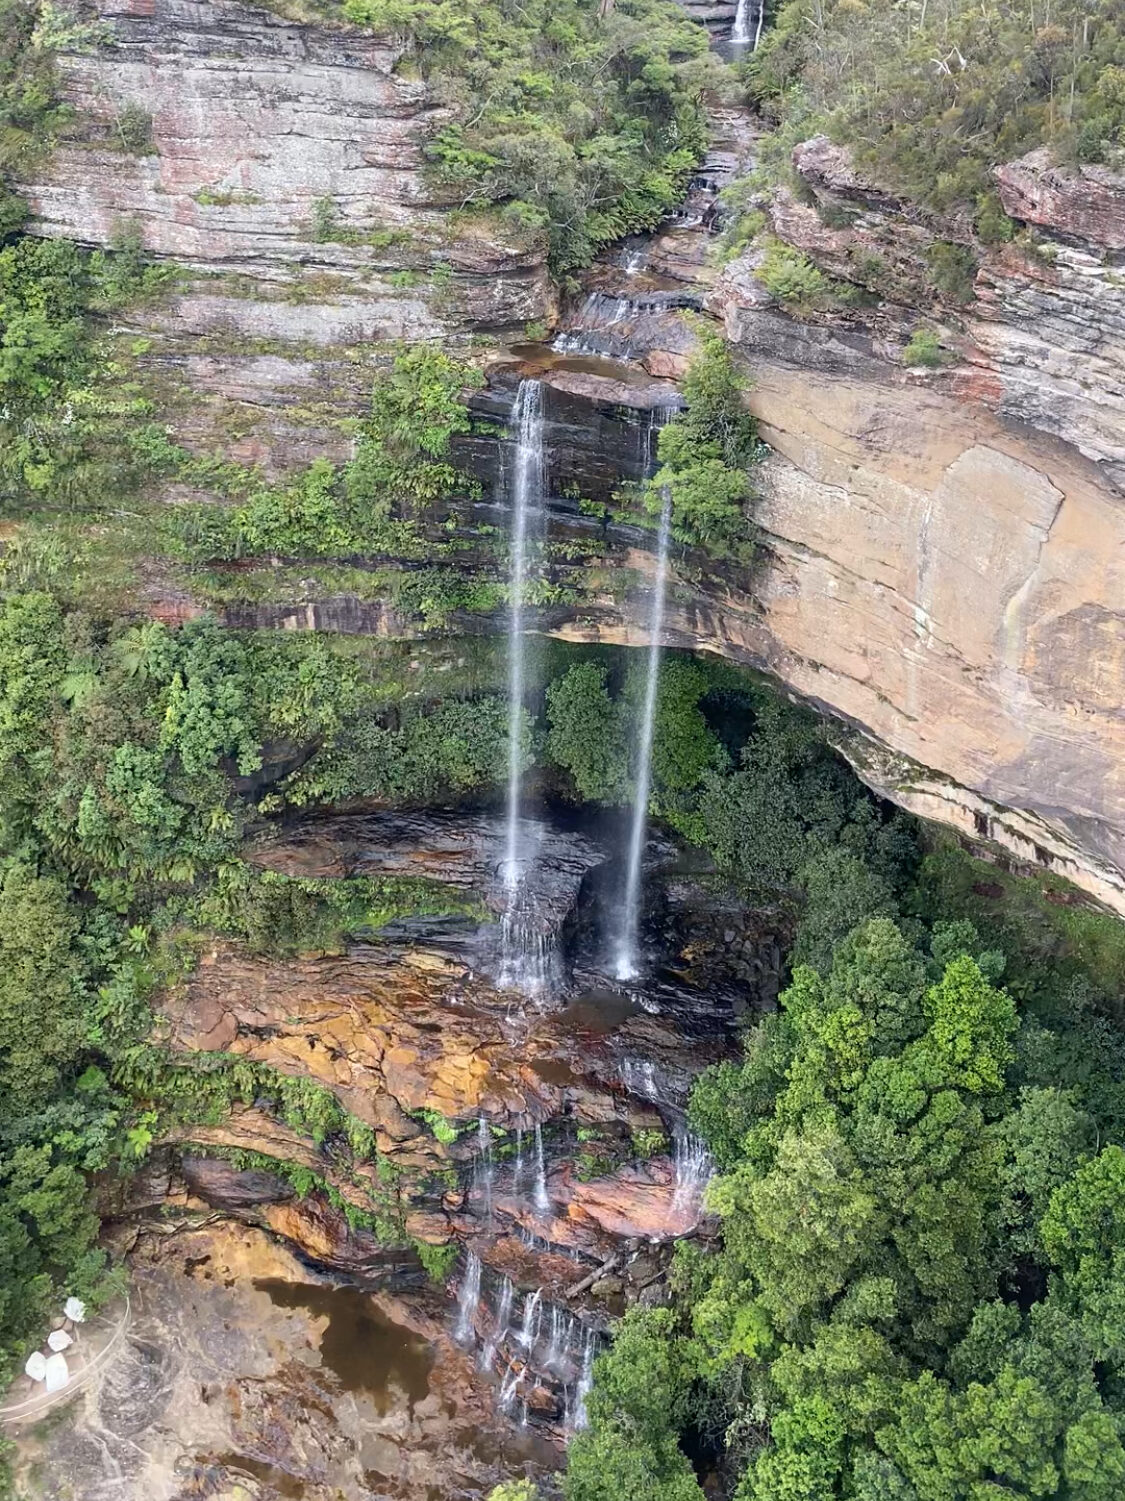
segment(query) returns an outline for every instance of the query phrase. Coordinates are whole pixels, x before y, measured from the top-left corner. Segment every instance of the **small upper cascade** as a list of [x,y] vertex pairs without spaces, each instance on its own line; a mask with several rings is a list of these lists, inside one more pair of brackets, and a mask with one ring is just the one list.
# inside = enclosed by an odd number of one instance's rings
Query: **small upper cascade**
[[658,534],[657,565],[649,626],[650,640],[627,864],[626,880],[620,927],[614,958],[614,972],[617,979],[627,981],[635,979],[640,971],[638,945],[641,897],[641,881],[651,781],[651,765],[664,619],[668,556],[671,526],[671,493],[664,489]]
[[545,487],[545,456],[542,383],[528,378],[519,384],[513,415],[513,426],[516,443],[511,502],[508,656],[509,723],[508,728],[507,811],[503,878],[508,901],[501,932],[502,954],[501,983],[536,993],[548,985],[550,977],[543,935],[522,908],[521,895],[529,857],[522,807],[523,711],[526,682],[525,611],[529,565],[530,527],[541,518]]
[[765,5],[763,0],[758,0],[756,15],[756,25],[752,36],[750,21],[753,0],[738,0],[737,9],[730,40],[738,48],[750,46],[752,50],[756,50],[760,40],[764,19]]

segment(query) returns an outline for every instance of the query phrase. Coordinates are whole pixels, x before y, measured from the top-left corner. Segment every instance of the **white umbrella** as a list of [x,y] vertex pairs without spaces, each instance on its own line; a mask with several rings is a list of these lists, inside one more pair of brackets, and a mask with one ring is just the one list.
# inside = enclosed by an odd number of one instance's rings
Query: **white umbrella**
[[62,1328],[51,1332],[48,1337],[48,1346],[54,1352],[61,1352],[73,1344],[72,1337]]
[[70,1375],[67,1361],[61,1353],[54,1353],[46,1360],[45,1374],[46,1388],[48,1392],[55,1392],[64,1388],[68,1383]]
[[39,1351],[35,1351],[28,1358],[25,1364],[25,1373],[34,1381],[39,1382],[45,1379],[47,1364],[45,1356]]
[[67,1318],[76,1323],[84,1322],[86,1315],[86,1304],[80,1299],[71,1295],[64,1304],[64,1313]]

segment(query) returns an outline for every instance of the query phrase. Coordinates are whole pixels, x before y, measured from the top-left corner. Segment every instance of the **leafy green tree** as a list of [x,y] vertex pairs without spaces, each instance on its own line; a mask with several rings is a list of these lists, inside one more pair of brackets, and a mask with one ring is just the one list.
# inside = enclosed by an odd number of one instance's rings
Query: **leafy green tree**
[[619,705],[612,700],[607,687],[607,668],[595,662],[583,662],[574,665],[547,687],[548,750],[551,759],[571,774],[580,797],[590,802],[623,803],[628,795],[628,740]]
[[1119,1367],[1125,1364],[1125,1149],[1111,1144],[1077,1169],[1073,1177],[1055,1190],[1041,1224],[1042,1242],[1054,1269],[1059,1299],[1080,1319],[1099,1359]]
[[670,496],[673,533],[679,541],[700,545],[719,556],[737,556],[748,562],[752,552],[752,531],[746,511],[753,492],[749,470],[760,454],[754,421],[744,401],[748,382],[736,368],[728,343],[712,331],[700,331],[700,348],[688,367],[682,387],[687,406],[660,430],[658,444],[659,467],[645,489],[645,505],[651,514],[660,514],[666,493]]
[[48,1104],[63,1077],[76,1061],[85,1039],[81,965],[77,947],[78,924],[68,904],[66,889],[56,878],[36,876],[29,867],[13,863],[6,870],[0,890],[0,950],[5,958],[0,970],[0,1085],[6,1115],[35,1115]]
[[612,1347],[595,1362],[593,1388],[586,1402],[592,1427],[572,1439],[564,1488],[567,1501],[700,1501],[702,1493],[689,1462],[674,1438],[677,1419],[683,1417],[693,1370],[689,1354],[667,1337],[673,1332],[674,1317],[668,1309],[632,1310],[616,1327]]

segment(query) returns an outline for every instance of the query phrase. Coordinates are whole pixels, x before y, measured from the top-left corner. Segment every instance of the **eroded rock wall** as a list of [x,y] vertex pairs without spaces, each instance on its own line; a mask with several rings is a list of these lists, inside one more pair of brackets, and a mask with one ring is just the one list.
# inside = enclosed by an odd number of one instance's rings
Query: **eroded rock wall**
[[[654,239],[648,265],[718,320],[756,384],[752,400],[773,453],[761,472],[762,563],[756,574],[682,575],[669,614],[669,639],[759,665],[842,721],[842,737],[864,776],[901,802],[1064,873],[1125,912],[1125,717],[1122,712],[1125,429],[1125,293],[1119,264],[1125,185],[1106,170],[1063,171],[1034,153],[997,174],[1003,204],[1032,234],[987,251],[958,223],[941,230],[980,259],[970,300],[951,301],[935,284],[929,252],[936,233],[822,138],[794,156],[806,193],[776,192],[768,206],[773,230],[830,273],[864,289],[865,304],[803,316],[781,308],[762,286],[760,251],[718,270],[707,258],[709,223],[697,207]],[[136,321],[150,346],[137,357],[140,377],[162,401],[181,441],[277,472],[350,451],[349,427],[394,339],[518,339],[526,319],[554,319],[555,298],[541,258],[506,241],[491,223],[452,216],[424,173],[423,142],[444,116],[422,85],[401,68],[397,45],[337,26],[294,22],[236,0],[97,0],[105,40],[61,59],[64,85],[82,123],[30,192],[39,232],[107,244],[124,223],[191,270],[171,302]],[[647,418],[634,385],[555,373],[551,482],[605,500],[617,473],[638,473]],[[636,533],[607,528],[579,604],[553,609],[539,624],[559,634],[642,643],[647,600],[604,589],[605,572],[650,565]],[[651,401],[662,402],[685,366],[694,339],[672,296],[616,325],[605,352],[628,340]],[[411,631],[384,603],[337,598],[271,602],[268,623],[390,634]],[[741,173],[754,146],[746,119],[726,110],[703,179]],[[921,321],[941,338],[942,368],[908,368],[903,351]],[[151,115],[152,150],[123,150],[122,114],[131,105]],[[469,457],[486,480],[499,469],[500,444],[484,436]],[[482,398],[488,417],[503,419],[512,367]],[[263,612],[233,607],[232,623],[251,624]],[[590,440],[577,439],[585,402]]]
[[177,293],[157,310],[130,317],[132,332],[148,342],[137,372],[181,441],[200,452],[216,449],[274,474],[302,466],[319,453],[342,459],[350,449],[344,420],[363,411],[375,370],[398,339],[467,342],[475,335],[513,332],[553,314],[554,297],[541,250],[523,248],[486,216],[459,214],[427,177],[423,145],[448,116],[402,61],[403,45],[341,24],[294,22],[268,8],[227,0],[93,0],[82,18],[98,27],[96,45],[59,56],[61,90],[77,117],[38,180],[26,186],[35,232],[105,247],[127,234],[185,269]]

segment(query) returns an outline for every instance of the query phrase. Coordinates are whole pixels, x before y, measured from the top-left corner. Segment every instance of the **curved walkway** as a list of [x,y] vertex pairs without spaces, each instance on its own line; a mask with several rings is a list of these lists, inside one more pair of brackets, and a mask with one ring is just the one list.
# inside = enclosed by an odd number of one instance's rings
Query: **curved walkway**
[[[41,1382],[34,1382],[22,1372],[9,1388],[4,1405],[0,1406],[0,1425],[13,1426],[39,1419],[83,1390],[98,1373],[106,1369],[123,1343],[131,1318],[131,1303],[126,1294],[122,1304],[113,1304],[88,1324],[81,1326],[81,1334],[66,1354],[72,1374],[66,1386],[55,1392],[47,1393]],[[81,1357],[81,1365],[74,1364],[76,1357]]]

